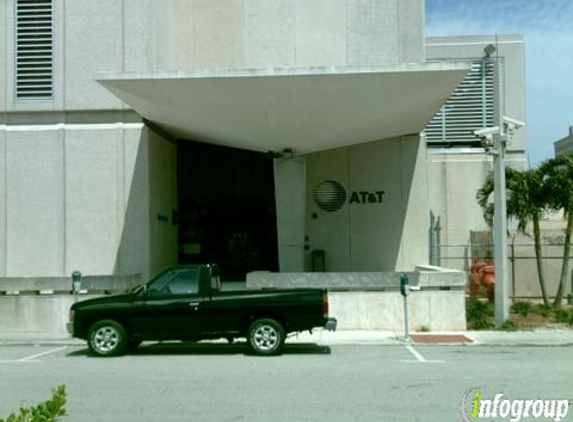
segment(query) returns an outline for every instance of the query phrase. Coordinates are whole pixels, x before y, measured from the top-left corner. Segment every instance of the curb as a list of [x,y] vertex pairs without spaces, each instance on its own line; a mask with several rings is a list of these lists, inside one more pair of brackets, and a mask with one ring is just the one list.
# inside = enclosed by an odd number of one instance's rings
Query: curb
[[[400,334],[387,331],[343,331],[334,332],[316,331],[311,335],[305,332],[287,337],[287,344],[315,344],[331,346],[351,345],[360,346],[389,346],[412,345],[423,347],[428,346],[463,346],[467,347],[480,346],[533,347],[562,347],[573,346],[573,331],[537,332],[482,332],[430,333],[434,334],[452,334],[463,335],[472,342],[441,342],[429,343],[410,341],[405,341]],[[0,333],[0,346],[27,346],[31,345],[70,346],[86,346],[85,341],[64,336],[60,333],[49,334],[41,333],[15,333]],[[206,340],[201,343],[215,343],[221,340]]]

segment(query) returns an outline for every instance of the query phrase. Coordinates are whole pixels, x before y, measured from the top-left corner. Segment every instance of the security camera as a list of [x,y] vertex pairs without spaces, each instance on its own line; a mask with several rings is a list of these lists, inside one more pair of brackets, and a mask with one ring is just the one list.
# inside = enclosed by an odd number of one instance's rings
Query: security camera
[[515,130],[525,126],[525,123],[521,121],[507,116],[503,116],[502,119],[508,130]]
[[480,138],[482,146],[489,154],[492,149],[493,145],[493,135],[499,132],[499,126],[495,126],[493,127],[480,129],[473,132],[476,136]]
[[499,131],[499,126],[495,126],[493,127],[480,129],[473,132],[477,137],[491,139],[493,134],[498,133]]

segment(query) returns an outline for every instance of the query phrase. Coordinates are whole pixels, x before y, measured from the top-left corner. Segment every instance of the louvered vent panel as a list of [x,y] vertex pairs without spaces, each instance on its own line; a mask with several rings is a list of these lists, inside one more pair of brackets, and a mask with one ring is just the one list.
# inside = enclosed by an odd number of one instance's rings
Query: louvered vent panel
[[461,143],[467,144],[474,143],[478,140],[472,132],[478,129],[493,126],[494,100],[494,66],[493,62],[476,61],[472,63],[471,69],[463,81],[440,110],[427,125],[425,130],[427,142],[430,144]]
[[31,99],[51,99],[53,95],[53,0],[16,0],[16,98],[20,100]]

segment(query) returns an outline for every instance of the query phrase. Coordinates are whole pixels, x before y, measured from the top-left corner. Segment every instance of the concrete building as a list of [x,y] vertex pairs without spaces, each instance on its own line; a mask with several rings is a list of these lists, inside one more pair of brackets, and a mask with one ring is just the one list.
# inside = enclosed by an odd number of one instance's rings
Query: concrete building
[[[78,269],[85,274],[123,276],[136,274],[146,279],[168,265],[191,262],[219,262],[226,279],[243,279],[248,271],[409,271],[430,261],[429,211],[443,221],[442,243],[467,242],[468,230],[481,228],[481,214],[471,199],[491,160],[468,134],[448,133],[450,103],[443,105],[458,86],[458,94],[472,98],[465,90],[480,71],[484,46],[494,42],[505,67],[503,85],[507,114],[524,120],[523,41],[519,36],[439,38],[425,39],[423,0],[315,0],[311,2],[280,0],[130,0],[93,2],[85,0],[0,0],[0,69],[0,202],[0,277],[63,277]],[[482,122],[471,121],[479,127],[491,124],[491,76],[486,64],[483,75]],[[525,166],[526,135],[517,133],[508,150],[516,166]]]
[[555,156],[569,154],[573,153],[573,126],[569,126],[569,131],[567,136],[555,142],[554,143]]
[[419,0],[353,1],[162,1],[5,0],[0,3],[0,53],[0,146],[0,277],[67,276],[75,269],[87,274],[119,275],[141,274],[144,279],[170,264],[198,261],[218,261],[230,280],[259,269],[299,271],[311,268],[312,250],[324,251],[324,269],[331,271],[383,271],[406,270],[427,262],[428,179],[425,143],[419,134],[466,74],[470,65],[453,61],[426,62],[423,1]]
[[[424,289],[413,301],[413,321],[436,330],[465,328],[463,273],[441,273],[427,267],[430,257],[430,211],[443,222],[442,242],[465,242],[469,231],[480,227],[482,217],[471,199],[491,160],[468,133],[491,124],[492,104],[491,68],[482,58],[485,45],[495,43],[505,69],[503,84],[508,115],[524,119],[523,40],[516,36],[459,38],[424,38],[424,0],[100,0],[0,0],[0,56],[0,288],[42,289],[51,278],[54,292],[62,289],[74,269],[91,276],[89,286],[124,287],[143,280],[176,263],[215,262],[220,265],[224,281],[244,280],[248,272],[259,286],[269,282],[319,285],[360,289],[365,292],[333,292],[332,303],[343,328],[384,328],[401,326],[401,297],[392,289],[398,284],[395,271],[407,271]],[[6,297],[0,302],[6,327],[60,327],[70,298],[53,298],[53,306],[38,297]],[[464,133],[449,132],[452,123],[464,125],[459,101],[479,102]],[[518,167],[525,164],[526,139],[519,132],[508,149]],[[304,272],[329,271],[324,277],[297,277]],[[258,271],[279,272],[280,281]]]
[[[476,200],[476,194],[488,173],[493,170],[493,158],[484,149],[472,131],[493,125],[493,115],[496,104],[494,90],[496,84],[492,61],[485,56],[484,49],[489,43],[497,47],[493,57],[500,61],[500,79],[498,84],[501,94],[502,114],[526,122],[525,97],[525,72],[524,41],[521,35],[482,35],[454,37],[433,37],[427,39],[427,58],[428,62],[448,60],[464,61],[471,65],[471,70],[447,102],[426,127],[429,199],[429,208],[432,215],[432,239],[431,262],[436,265],[467,270],[471,259],[469,246],[472,242],[470,231],[489,231]],[[507,144],[506,165],[519,170],[528,169],[526,130],[517,130],[510,138]]]

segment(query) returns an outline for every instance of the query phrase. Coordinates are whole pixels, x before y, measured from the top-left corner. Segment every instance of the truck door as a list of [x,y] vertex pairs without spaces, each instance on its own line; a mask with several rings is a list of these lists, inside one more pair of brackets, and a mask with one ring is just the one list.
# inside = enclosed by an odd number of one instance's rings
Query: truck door
[[149,284],[143,305],[132,323],[135,332],[141,333],[143,339],[168,339],[179,340],[192,339],[208,332],[209,328],[205,308],[209,299],[201,291],[200,287],[201,267],[193,268],[178,269],[169,271]]

